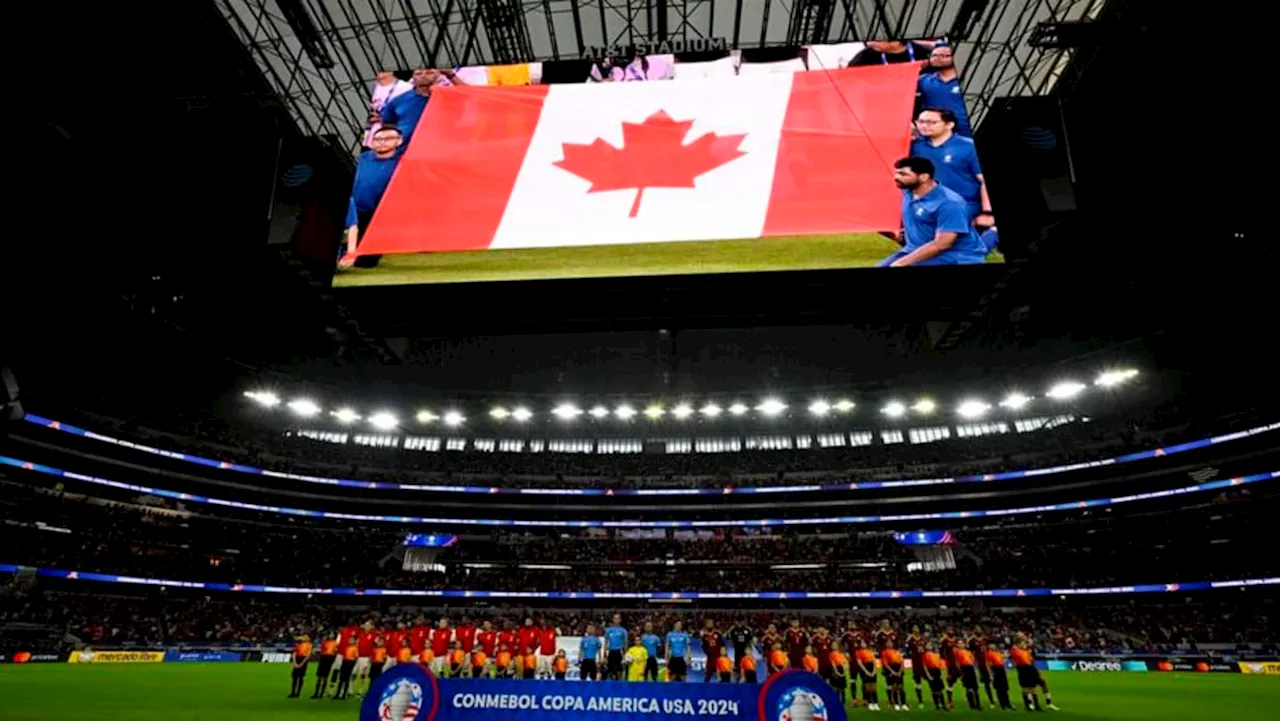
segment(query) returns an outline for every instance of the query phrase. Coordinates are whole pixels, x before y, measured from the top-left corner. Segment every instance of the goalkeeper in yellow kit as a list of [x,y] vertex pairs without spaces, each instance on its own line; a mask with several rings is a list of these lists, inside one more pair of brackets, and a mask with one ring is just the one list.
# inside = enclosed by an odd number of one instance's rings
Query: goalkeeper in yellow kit
[[624,662],[627,680],[641,682],[645,680],[645,669],[649,658],[649,654],[639,635],[634,635],[632,645],[624,654]]

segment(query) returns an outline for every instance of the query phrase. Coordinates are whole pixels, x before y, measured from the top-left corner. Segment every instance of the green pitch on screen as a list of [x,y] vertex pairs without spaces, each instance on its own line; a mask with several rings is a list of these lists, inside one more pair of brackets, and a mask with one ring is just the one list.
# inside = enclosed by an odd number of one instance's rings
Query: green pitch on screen
[[[0,666],[0,718],[9,721],[88,719],[107,721],[157,721],[173,719],[188,721],[284,721],[310,719],[354,721],[358,714],[359,699],[313,701],[306,698],[314,688],[314,667],[309,671],[304,699],[287,699],[290,667],[286,664],[191,664],[123,665],[38,664]],[[1271,721],[1280,707],[1280,677],[1210,674],[1051,673],[1045,674],[1061,711],[1035,715],[1055,721]],[[1024,718],[1027,712],[971,711],[960,709],[944,716],[930,709],[909,712],[850,710],[853,718],[912,717],[959,719]],[[915,705],[914,689],[908,684],[908,697]]]
[[[875,233],[757,239],[653,243],[553,248],[386,255],[377,269],[347,269],[334,276],[334,287],[511,280],[665,275],[831,269],[871,267],[899,248],[895,243]],[[987,262],[1004,262],[998,253],[992,254]]]

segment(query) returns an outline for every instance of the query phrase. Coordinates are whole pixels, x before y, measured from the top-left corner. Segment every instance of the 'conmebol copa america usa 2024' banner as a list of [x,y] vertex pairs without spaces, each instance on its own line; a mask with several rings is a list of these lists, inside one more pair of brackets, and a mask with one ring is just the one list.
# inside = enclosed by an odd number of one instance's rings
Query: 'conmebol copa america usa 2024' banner
[[722,721],[846,721],[846,715],[833,689],[814,674],[789,670],[771,676],[762,684],[731,683],[690,684],[684,683],[497,680],[454,678],[439,679],[418,663],[393,667],[375,681],[361,708],[361,721],[606,721],[673,721],[677,720]]

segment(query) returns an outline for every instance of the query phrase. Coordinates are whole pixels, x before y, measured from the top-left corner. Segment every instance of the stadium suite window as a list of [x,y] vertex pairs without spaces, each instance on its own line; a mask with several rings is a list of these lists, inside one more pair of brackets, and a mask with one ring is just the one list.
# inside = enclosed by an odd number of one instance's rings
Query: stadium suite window
[[358,434],[353,437],[352,442],[357,445],[380,448],[393,448],[399,445],[400,438],[396,436]]
[[746,449],[751,450],[778,450],[791,449],[793,446],[793,439],[788,436],[751,436],[746,438]]
[[643,444],[640,440],[630,439],[607,439],[605,440],[600,440],[597,445],[597,453],[606,454],[614,454],[641,453],[643,449]]
[[880,432],[881,439],[884,444],[895,444],[904,442],[904,434],[899,430],[885,430]]
[[989,423],[968,424],[957,426],[957,436],[961,438],[976,437],[988,435],[1005,434],[1009,432],[1009,427],[1007,423],[1001,422]]
[[811,436],[804,435],[795,437],[795,447],[798,449],[807,449],[813,446],[813,440]]
[[521,452],[524,448],[524,440],[508,439],[503,439],[498,442],[498,450],[501,452]]
[[445,450],[450,451],[462,451],[466,450],[467,444],[467,440],[464,438],[450,438],[445,441]]
[[909,429],[908,434],[911,444],[917,444],[933,442],[950,438],[951,434],[949,427],[930,427],[926,428],[915,428]]
[[296,432],[297,436],[313,440],[338,444],[346,444],[349,438],[348,434],[323,431],[309,430],[304,429]]
[[874,440],[874,434],[871,432],[851,432],[849,436],[850,445],[854,447],[869,446],[873,444]]
[[543,452],[546,448],[546,441],[539,439],[529,441],[528,452],[537,453]]
[[485,452],[493,452],[496,447],[496,441],[493,439],[473,439],[472,443],[474,450]]
[[844,434],[834,433],[827,433],[823,434],[819,434],[816,438],[818,445],[823,448],[842,447],[846,445],[846,440]]
[[428,437],[406,436],[403,447],[406,450],[411,450],[433,452],[439,451],[441,446],[441,442],[440,438]]
[[733,452],[740,451],[742,446],[740,438],[700,438],[695,440],[695,451],[701,453],[714,453]]

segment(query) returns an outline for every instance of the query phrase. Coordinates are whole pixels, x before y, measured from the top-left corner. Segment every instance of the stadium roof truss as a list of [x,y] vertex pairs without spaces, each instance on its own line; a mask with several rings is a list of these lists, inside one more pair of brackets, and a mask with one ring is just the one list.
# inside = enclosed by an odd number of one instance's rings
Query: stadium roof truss
[[216,0],[219,10],[306,135],[326,136],[336,145],[356,151],[365,122],[372,79],[378,70],[498,64],[580,58],[598,48],[666,40],[676,47],[699,47],[699,40],[724,39],[729,49],[850,42],[889,37],[932,38],[945,35],[957,41],[957,59],[974,121],[978,123],[996,97],[1047,94],[1067,65],[1072,50],[1046,40],[1055,24],[1095,20],[1107,0]]

